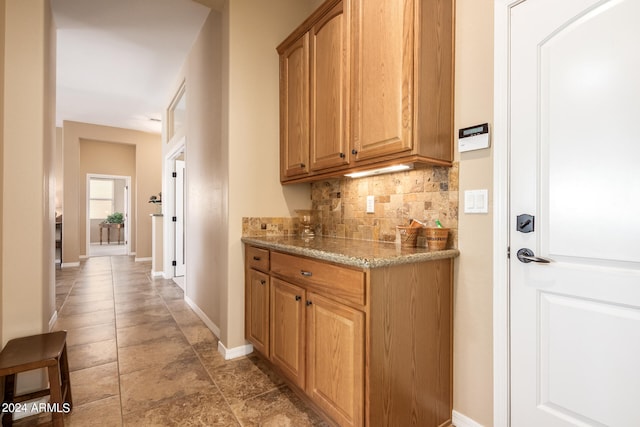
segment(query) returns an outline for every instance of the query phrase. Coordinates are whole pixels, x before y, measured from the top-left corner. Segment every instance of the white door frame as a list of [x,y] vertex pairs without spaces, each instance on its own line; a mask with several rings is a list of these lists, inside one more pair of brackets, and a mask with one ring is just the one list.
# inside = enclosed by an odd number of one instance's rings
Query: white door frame
[[89,211],[90,189],[89,183],[91,179],[116,179],[125,180],[125,184],[128,189],[125,193],[126,197],[125,204],[126,209],[125,216],[125,246],[127,255],[131,255],[130,246],[131,214],[131,177],[127,176],[99,174],[88,173],[86,177],[86,208],[85,221],[86,225],[85,240],[85,256],[89,258],[90,252],[90,248],[91,238],[90,233],[91,229],[90,227],[91,223]]
[[185,275],[185,244],[186,240],[185,235],[185,216],[186,208],[185,199],[186,175],[185,160],[174,159],[174,171],[178,174],[174,180],[175,198],[175,209],[172,211],[175,213],[177,220],[174,224],[175,235],[174,246],[174,259],[176,263],[174,274],[177,278]]
[[509,315],[510,304],[509,291],[509,265],[508,254],[510,237],[509,210],[510,171],[509,164],[510,143],[509,136],[509,107],[510,103],[509,84],[509,33],[511,8],[526,0],[495,0],[494,7],[494,119],[493,170],[494,182],[493,186],[494,196],[493,210],[494,214],[493,233],[493,345],[494,427],[510,427],[510,386]]
[[[172,175],[175,170],[175,159],[185,152],[185,166],[186,164],[186,153],[185,148],[187,139],[183,136],[171,150],[167,152],[164,159],[163,186],[163,191],[162,195],[163,203],[163,214],[165,217],[163,223],[164,232],[163,251],[163,264],[164,270],[163,275],[165,279],[172,279],[175,275],[175,269],[172,264],[175,254],[175,231],[171,217],[173,212],[175,212],[175,187]],[[185,271],[185,283],[187,273]],[[186,235],[186,226],[185,228],[185,237]]]

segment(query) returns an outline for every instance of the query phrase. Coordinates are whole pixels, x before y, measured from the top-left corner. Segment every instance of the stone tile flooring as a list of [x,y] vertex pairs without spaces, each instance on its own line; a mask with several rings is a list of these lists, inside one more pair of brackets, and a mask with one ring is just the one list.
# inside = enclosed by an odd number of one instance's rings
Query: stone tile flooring
[[[184,301],[182,290],[171,280],[151,279],[149,262],[135,262],[129,256],[91,257],[79,267],[56,271],[58,318],[55,329],[69,331],[67,340],[74,405],[72,413],[65,416],[65,426],[80,426],[327,426],[324,422],[295,395],[266,365],[260,358],[253,356],[227,361],[217,352],[217,339]],[[51,417],[40,416],[19,420],[15,426],[35,425]]]

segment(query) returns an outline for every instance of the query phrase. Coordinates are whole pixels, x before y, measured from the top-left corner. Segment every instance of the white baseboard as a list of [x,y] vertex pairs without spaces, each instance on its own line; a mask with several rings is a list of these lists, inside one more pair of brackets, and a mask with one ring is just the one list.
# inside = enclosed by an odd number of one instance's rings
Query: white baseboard
[[152,277],[164,277],[164,272],[162,271],[152,271],[151,274]]
[[58,314],[57,310],[55,310],[49,321],[49,331],[52,331],[58,318]]
[[198,316],[213,333],[218,339],[220,336],[220,330],[218,326],[210,319],[208,317],[195,303],[195,302],[185,295],[184,299],[187,304],[191,307]]
[[[225,360],[228,360],[244,356],[253,352],[253,346],[249,344],[229,349],[224,346],[220,340],[218,342],[218,350],[223,356]],[[220,338],[220,330],[218,326],[195,304],[195,302],[185,295],[184,300],[194,311],[198,316],[213,333],[216,337]]]
[[456,427],[484,427],[483,425],[468,417],[454,410],[452,413],[452,424]]
[[152,257],[145,257],[137,258],[137,257],[133,260],[136,262],[141,262],[152,261]]
[[223,356],[225,360],[228,360],[238,358],[244,356],[253,352],[253,347],[250,343],[242,346],[236,347],[229,349],[226,348],[221,341],[218,341],[218,350]]
[[61,268],[67,268],[78,267],[80,266],[80,262],[74,262],[70,263],[63,263],[61,264]]
[[90,257],[87,255],[79,255],[79,259],[84,260],[84,259],[88,259]]

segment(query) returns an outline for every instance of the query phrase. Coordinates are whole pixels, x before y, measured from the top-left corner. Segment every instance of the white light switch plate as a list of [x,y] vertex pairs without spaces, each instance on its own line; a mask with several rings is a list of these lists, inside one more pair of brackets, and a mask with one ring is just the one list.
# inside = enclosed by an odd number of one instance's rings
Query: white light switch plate
[[372,195],[366,197],[366,213],[373,213],[375,212],[374,205],[374,196]]
[[488,189],[481,189],[479,190],[466,190],[464,193],[464,213],[488,213]]

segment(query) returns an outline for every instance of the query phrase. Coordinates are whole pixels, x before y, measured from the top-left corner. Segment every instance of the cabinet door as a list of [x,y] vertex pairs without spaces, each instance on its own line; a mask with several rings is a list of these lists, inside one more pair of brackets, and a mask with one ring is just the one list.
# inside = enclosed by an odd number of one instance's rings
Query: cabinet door
[[309,170],[308,166],[309,152],[309,36],[307,32],[285,49],[280,55],[280,96],[281,176],[282,180],[307,174]]
[[267,357],[269,356],[269,299],[270,279],[267,274],[251,269],[247,270],[247,277],[245,317],[245,336],[253,345],[255,349]]
[[271,360],[276,365],[299,387],[304,388],[305,380],[305,344],[304,340],[305,328],[304,306],[306,294],[302,288],[274,278],[272,282],[271,295]]
[[[310,29],[311,82],[310,97],[311,101],[310,130],[311,171],[349,164],[347,124],[348,120],[348,64],[349,28],[348,7],[343,8],[343,2],[339,2]],[[350,0],[345,0],[347,6]]]
[[309,292],[307,299],[307,343],[308,347],[307,392],[315,402],[341,426],[362,426],[363,422],[364,403],[363,399],[364,385],[364,313]]
[[413,146],[412,136],[413,126],[414,22],[414,0],[353,0],[352,59],[352,142],[356,161],[410,151]]

